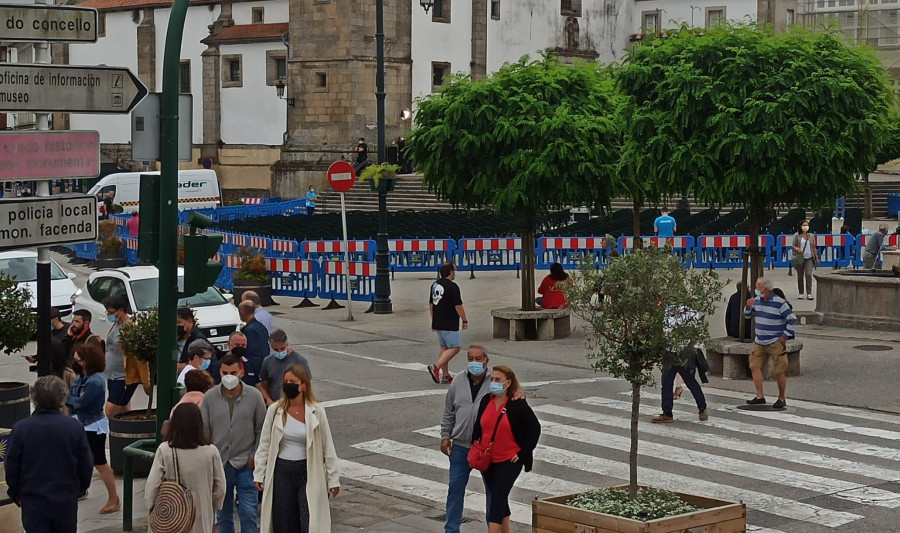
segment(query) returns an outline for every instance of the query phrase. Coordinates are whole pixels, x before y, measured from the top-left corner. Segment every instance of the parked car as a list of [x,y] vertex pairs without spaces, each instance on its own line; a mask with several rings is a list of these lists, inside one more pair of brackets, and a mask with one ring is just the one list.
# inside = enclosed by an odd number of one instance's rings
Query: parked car
[[[72,299],[76,309],[88,309],[95,318],[90,326],[93,332],[105,337],[112,325],[105,319],[106,311],[102,303],[105,298],[112,296],[122,296],[126,303],[126,310],[129,314],[148,310],[157,305],[158,301],[159,273],[156,266],[137,266],[97,271],[90,275],[84,287],[76,292]],[[194,312],[198,327],[211,343],[226,352],[228,336],[240,328],[241,323],[237,309],[233,303],[215,288],[210,287],[206,292],[178,300],[178,307],[190,307]],[[183,278],[183,269],[178,267],[179,287]]]
[[[37,252],[33,250],[17,250],[13,251],[0,252],[0,273],[16,278],[20,287],[27,287],[31,295],[30,305],[33,311],[37,311]],[[62,317],[66,317],[72,313],[72,298],[78,287],[74,284],[75,274],[66,272],[55,262],[51,258],[50,263],[51,287],[51,306],[57,309]]]

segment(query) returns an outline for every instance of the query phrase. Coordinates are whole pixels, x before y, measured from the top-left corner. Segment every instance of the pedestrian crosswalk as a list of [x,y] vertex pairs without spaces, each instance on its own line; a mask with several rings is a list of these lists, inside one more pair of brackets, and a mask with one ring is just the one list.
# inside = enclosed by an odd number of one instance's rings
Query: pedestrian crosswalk
[[[899,451],[895,445],[900,436],[890,415],[840,407],[789,401],[790,412],[750,411],[726,405],[737,403],[738,393],[713,388],[707,392],[713,407],[711,419],[701,423],[689,396],[676,404],[674,424],[650,424],[649,417],[658,413],[657,398],[645,397],[641,405],[639,481],[648,485],[746,503],[753,526],[748,531],[774,533],[796,521],[842,531],[855,522],[865,519],[867,510],[900,508],[900,478]],[[542,424],[542,439],[535,453],[534,471],[521,474],[511,497],[512,521],[531,524],[531,499],[582,492],[593,487],[627,482],[631,402],[628,396],[580,398],[570,402],[531,403]],[[429,425],[394,439],[381,438],[354,443],[350,447],[368,453],[344,464],[343,476],[386,489],[418,495],[441,505],[445,501],[448,459],[438,450],[439,426]],[[466,500],[467,511],[484,512],[483,486],[473,474]]]

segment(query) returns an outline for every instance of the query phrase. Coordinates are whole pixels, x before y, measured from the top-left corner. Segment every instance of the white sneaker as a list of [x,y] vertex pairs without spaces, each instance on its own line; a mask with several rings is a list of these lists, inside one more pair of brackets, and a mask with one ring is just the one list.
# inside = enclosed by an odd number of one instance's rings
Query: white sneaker
[[813,300],[813,298],[812,294],[807,294],[807,300]]

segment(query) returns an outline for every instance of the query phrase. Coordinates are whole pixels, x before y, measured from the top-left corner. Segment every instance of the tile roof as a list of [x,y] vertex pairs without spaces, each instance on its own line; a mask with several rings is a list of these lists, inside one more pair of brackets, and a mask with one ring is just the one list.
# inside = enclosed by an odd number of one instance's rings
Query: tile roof
[[206,38],[201,41],[206,44],[215,44],[241,42],[262,42],[267,41],[280,40],[282,35],[288,31],[289,27],[289,23],[286,22],[282,23],[235,25],[225,28],[216,34]]
[[[78,5],[81,7],[89,7],[97,9],[100,11],[115,11],[148,8],[166,8],[171,7],[173,1],[159,0],[87,0]],[[191,5],[217,4],[219,0],[191,0]]]

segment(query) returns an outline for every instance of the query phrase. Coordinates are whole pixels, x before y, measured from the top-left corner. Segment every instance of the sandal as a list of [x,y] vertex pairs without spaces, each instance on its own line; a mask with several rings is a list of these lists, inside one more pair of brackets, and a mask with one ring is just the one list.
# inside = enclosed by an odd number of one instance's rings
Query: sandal
[[121,501],[119,499],[114,505],[106,505],[100,510],[100,514],[110,514],[119,511],[121,508]]

